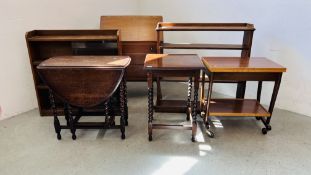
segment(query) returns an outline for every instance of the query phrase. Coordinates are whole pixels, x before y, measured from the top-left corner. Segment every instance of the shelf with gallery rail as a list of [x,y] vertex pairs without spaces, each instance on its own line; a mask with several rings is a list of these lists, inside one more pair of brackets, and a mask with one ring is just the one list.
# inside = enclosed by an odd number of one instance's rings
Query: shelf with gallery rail
[[243,45],[233,44],[209,44],[191,43],[164,43],[160,45],[161,50],[162,49],[206,49],[223,50],[241,50],[243,49]]
[[255,29],[253,24],[245,23],[178,23],[164,22],[160,22],[162,23],[158,23],[158,25],[156,29],[158,31],[254,31]]
[[98,41],[102,40],[107,41],[117,41],[119,38],[119,31],[117,30],[70,30],[70,32],[67,31],[69,30],[36,30],[32,33],[34,33],[34,35],[27,38],[28,41],[33,42],[38,42],[42,41],[44,42],[65,41]]
[[[241,50],[242,52],[241,56],[250,56],[251,49],[252,43],[253,33],[255,29],[253,24],[245,23],[179,23],[159,22],[156,29],[157,33],[158,40],[157,45],[159,54],[163,49],[205,49],[228,50]],[[166,43],[162,41],[163,35],[162,37],[164,31],[225,31],[229,31],[244,32],[242,44],[220,44],[200,43],[196,44],[192,43]]]
[[[179,23],[163,22],[159,22],[156,29],[157,33],[157,53],[163,53],[164,49],[196,49],[203,50],[234,50],[241,51],[241,59],[245,58],[250,57],[251,53],[252,44],[253,36],[255,29],[253,24],[245,23]],[[205,43],[169,43],[163,41],[163,32],[171,32],[173,31],[188,31],[225,32],[243,32],[243,38],[241,43],[235,44],[221,43],[217,44]],[[161,104],[162,96],[161,85],[160,81],[177,82],[186,82],[188,79],[177,77],[159,77],[157,81],[157,104]],[[244,98],[246,85],[246,82],[225,80],[223,81],[215,81],[215,83],[238,83],[238,86],[236,94],[236,98]],[[209,79],[206,77],[204,71],[199,80],[202,84],[200,96],[200,106],[203,107],[204,95],[204,88],[205,82],[209,82]],[[185,111],[177,107],[176,107],[174,112]],[[205,68],[202,64],[202,70]]]

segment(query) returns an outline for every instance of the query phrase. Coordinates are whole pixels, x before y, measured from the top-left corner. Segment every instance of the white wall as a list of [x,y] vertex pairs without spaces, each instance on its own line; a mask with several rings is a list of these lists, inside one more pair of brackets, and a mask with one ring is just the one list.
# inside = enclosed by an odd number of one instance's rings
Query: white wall
[[[311,50],[311,16],[311,1],[307,0],[286,1],[282,0],[263,0],[259,1],[239,0],[159,0],[140,0],[139,8],[140,14],[153,15],[163,15],[165,21],[180,22],[245,22],[254,23],[256,28],[253,44],[252,56],[265,56],[279,63],[288,68],[288,71],[284,74],[276,106],[280,108],[311,116],[311,60],[309,51]],[[185,42],[189,41],[196,42],[205,42],[207,41],[216,43],[222,40],[231,43],[240,42],[239,35],[233,35],[227,34],[223,36],[219,33],[207,34],[202,32],[198,34],[188,32],[183,34],[179,33],[165,35],[165,39],[170,42],[175,41]],[[273,85],[269,83],[264,83],[263,96],[263,103],[268,104]],[[224,85],[218,85],[214,90],[227,94],[234,95],[235,89]],[[247,97],[255,97],[256,84],[249,83],[247,91]],[[222,52],[218,53],[214,52],[198,52],[202,55],[229,55],[233,53],[229,52]]]
[[[283,80],[277,102],[277,107],[293,111],[311,116],[311,62],[308,58],[311,38],[311,1],[305,0],[288,1],[276,0],[249,1],[245,0],[199,0],[116,0],[112,1],[104,0],[68,0],[64,1],[58,0],[30,0],[26,1],[18,0],[0,0],[0,20],[1,24],[0,33],[0,105],[2,109],[0,115],[1,119],[35,108],[37,105],[24,36],[25,32],[34,29],[95,29],[99,27],[99,15],[163,15],[165,21],[180,22],[247,22],[254,23],[256,28],[252,56],[265,56],[280,63],[288,68],[288,72],[284,74]],[[216,42],[222,41],[233,42],[240,42],[240,34],[228,34],[216,33],[208,34],[204,32],[200,33],[171,34],[164,37],[169,41]],[[220,92],[233,95],[236,90],[231,87],[219,85],[214,89]],[[199,51],[200,55],[229,55],[238,53],[224,52],[205,52]],[[248,87],[247,96],[254,97],[255,85],[251,83]],[[264,87],[263,94],[270,94],[272,89],[271,83]],[[269,95],[264,95],[263,99],[266,104],[269,99]]]
[[0,0],[0,20],[1,24],[0,31],[0,91],[0,104],[2,111],[0,115],[0,119],[13,116],[19,113],[24,112],[37,107],[37,103],[35,95],[34,87],[25,40],[25,32],[30,30],[39,29],[95,29],[99,28],[99,17],[102,15],[122,15],[134,14],[138,11],[137,0],[115,0],[111,1],[97,0],[37,0]]

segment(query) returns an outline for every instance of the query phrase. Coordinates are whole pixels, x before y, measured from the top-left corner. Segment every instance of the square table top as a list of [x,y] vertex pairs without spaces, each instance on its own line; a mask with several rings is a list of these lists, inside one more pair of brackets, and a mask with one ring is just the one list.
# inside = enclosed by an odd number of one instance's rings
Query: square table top
[[124,68],[128,66],[130,64],[131,58],[127,56],[58,56],[47,59],[39,64],[38,68],[61,67],[69,67],[82,68],[86,67],[101,68],[101,67],[106,68]]
[[146,57],[144,64],[144,69],[147,70],[200,70],[204,67],[198,55],[196,54],[147,54]]
[[205,67],[211,72],[286,72],[286,68],[266,58],[262,57],[243,58],[239,57],[204,57],[203,56],[202,61]]

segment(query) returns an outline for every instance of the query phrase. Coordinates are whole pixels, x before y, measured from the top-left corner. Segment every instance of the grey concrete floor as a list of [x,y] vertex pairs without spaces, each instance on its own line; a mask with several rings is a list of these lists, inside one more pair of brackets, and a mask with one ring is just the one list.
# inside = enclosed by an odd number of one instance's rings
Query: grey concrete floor
[[[150,142],[147,139],[147,106],[146,87],[144,82],[143,84],[129,84],[129,125],[126,129],[126,140],[120,140],[120,130],[77,130],[77,141],[72,141],[70,131],[62,131],[62,140],[58,141],[54,132],[53,119],[48,117],[39,117],[38,110],[33,110],[0,122],[0,175],[27,174],[31,175],[52,174],[82,174],[169,174],[238,174],[253,175],[258,174],[262,175],[291,174],[311,174],[311,133],[310,129],[311,123],[311,118],[283,110],[276,109],[272,121],[272,131],[265,135],[261,135],[262,124],[253,118],[213,118],[216,137],[212,140],[205,135],[201,121],[197,137],[198,142],[194,143],[190,141],[191,130],[154,130],[154,141]],[[186,86],[182,84],[174,85],[175,86],[164,84],[164,93],[182,98],[186,96]],[[182,114],[155,114],[157,120],[167,120],[182,121],[186,116]],[[92,120],[103,120],[96,117]]]

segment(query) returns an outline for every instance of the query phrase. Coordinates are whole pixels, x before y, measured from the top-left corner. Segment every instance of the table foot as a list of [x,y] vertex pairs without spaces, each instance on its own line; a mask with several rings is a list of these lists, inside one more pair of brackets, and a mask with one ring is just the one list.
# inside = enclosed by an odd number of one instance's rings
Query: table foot
[[268,123],[267,127],[268,131],[272,130],[272,128]]
[[54,121],[54,125],[55,131],[57,135],[57,139],[60,140],[61,140],[61,133],[60,135],[61,129],[60,122],[58,118],[56,109],[54,95],[53,97],[53,93],[50,89],[49,91],[49,95],[51,106],[53,111]]
[[59,133],[57,133],[57,139],[60,140],[61,140],[61,134]]
[[152,139],[152,135],[149,135],[149,136],[148,140],[151,141],[152,141],[153,137]]
[[54,118],[54,125],[55,131],[57,135],[57,139],[60,140],[61,140],[61,136],[60,131],[61,133],[61,128],[60,123],[57,116],[55,117]]
[[262,134],[265,135],[266,135],[268,131],[267,128],[262,128]]
[[210,131],[211,130],[206,130],[206,134],[207,132],[208,137],[212,138],[216,137],[215,136],[214,132]]
[[122,140],[125,139],[125,127],[124,122],[125,124],[124,119],[120,119],[120,126],[121,134],[121,138]]
[[76,130],[75,126],[75,122],[73,118],[71,107],[68,103],[66,107],[66,109],[68,114],[69,120],[70,128],[72,135],[72,139],[75,140],[76,140],[76,133],[75,135]]
[[268,132],[269,131],[273,130],[272,129],[272,128],[268,123],[267,126],[263,128],[262,129],[262,134],[266,135]]
[[191,141],[194,142],[196,141],[195,136],[192,136]]
[[269,120],[268,119],[260,118],[260,119],[265,126],[266,127],[262,128],[262,134],[266,135],[268,132],[269,131],[273,130],[272,129],[271,125],[269,124]]

